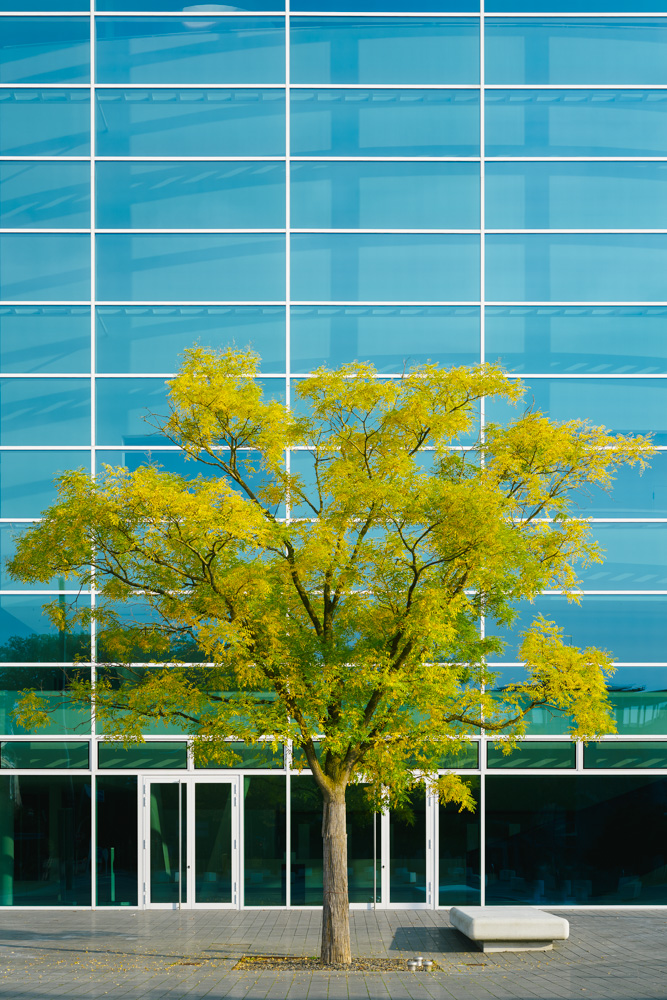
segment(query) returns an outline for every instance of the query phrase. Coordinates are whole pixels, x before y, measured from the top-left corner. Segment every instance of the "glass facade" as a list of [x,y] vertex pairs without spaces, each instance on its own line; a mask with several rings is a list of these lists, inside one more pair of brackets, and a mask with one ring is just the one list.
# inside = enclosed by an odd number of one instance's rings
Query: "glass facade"
[[[15,537],[54,499],[54,477],[73,467],[95,472],[105,463],[134,469],[149,460],[189,476],[197,472],[141,418],[164,407],[165,385],[187,345],[251,346],[260,353],[266,393],[293,403],[295,381],[317,367],[368,359],[387,378],[428,359],[449,366],[498,361],[528,385],[527,399],[557,420],[584,417],[623,433],[652,433],[659,449],[649,471],[621,471],[612,492],[590,490],[579,498],[607,561],[581,570],[581,603],[548,593],[520,611],[512,633],[484,623],[507,642],[494,668],[496,690],[521,677],[517,634],[537,612],[555,620],[576,645],[601,645],[619,660],[609,688],[619,734],[581,748],[567,738],[568,719],[542,708],[532,711],[527,741],[509,755],[483,734],[441,765],[468,774],[479,808],[463,815],[416,791],[408,811],[372,817],[360,785],[349,790],[349,896],[354,905],[433,907],[464,903],[667,904],[664,819],[667,772],[667,244],[667,2],[594,0],[319,0],[188,7],[178,0],[100,0],[96,3],[18,0],[0,12],[0,557],[12,555]],[[139,746],[108,741],[90,714],[62,700],[74,676],[94,680],[107,655],[88,632],[57,632],[42,613],[46,602],[95,599],[61,577],[42,588],[19,586],[0,569],[0,906],[318,906],[321,902],[320,796],[290,745],[234,745],[234,766],[196,768],[182,732],[156,727]],[[28,732],[13,716],[20,690],[47,696],[49,726]],[[505,422],[514,412],[489,403],[482,419]],[[293,452],[292,470],[307,470],[308,454]]]

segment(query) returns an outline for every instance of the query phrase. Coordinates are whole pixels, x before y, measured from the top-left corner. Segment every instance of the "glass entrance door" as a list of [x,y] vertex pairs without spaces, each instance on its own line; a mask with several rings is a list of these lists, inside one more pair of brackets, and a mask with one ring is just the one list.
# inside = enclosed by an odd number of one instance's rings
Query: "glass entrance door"
[[238,906],[238,779],[192,777],[152,779],[146,780],[146,901],[148,905],[173,907],[214,906],[234,907]]

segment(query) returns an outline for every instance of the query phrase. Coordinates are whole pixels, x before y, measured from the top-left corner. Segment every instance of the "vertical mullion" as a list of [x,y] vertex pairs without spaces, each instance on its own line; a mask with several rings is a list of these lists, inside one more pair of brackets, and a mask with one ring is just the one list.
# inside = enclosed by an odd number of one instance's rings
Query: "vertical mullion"
[[[286,0],[285,27],[285,386],[287,407],[291,407],[291,226],[291,110],[290,89],[291,77],[290,54],[290,0]],[[286,893],[285,900],[285,908],[291,908],[291,744],[284,747],[286,769],[285,784],[286,803],[285,820],[285,869],[286,873],[285,884]],[[285,455],[286,469],[289,474],[291,470],[291,453],[288,447]],[[288,493],[285,513],[289,523],[291,511],[291,498]]]
[[[95,300],[96,296],[95,273],[96,260],[95,255],[95,112],[95,29],[94,0],[90,0],[89,14],[90,30],[90,77],[89,88],[90,104],[89,111],[90,145],[89,149],[90,157],[90,307],[90,377],[89,381],[91,422],[90,427],[90,474],[95,475],[95,462],[96,390],[94,373],[96,369],[95,344]],[[90,758],[89,763],[93,772],[91,776],[91,901],[94,909],[97,905],[97,866],[95,860],[97,856],[96,778],[97,762],[96,721],[94,703],[91,701],[91,741],[89,745]],[[90,633],[90,678],[92,685],[96,684],[95,656],[96,642],[95,622],[91,620]],[[91,579],[90,592],[91,609],[95,606],[95,580]]]
[[[479,30],[480,76],[480,189],[480,362],[484,364],[485,358],[485,60],[485,19],[484,0],[480,0]],[[485,782],[486,760],[486,740],[482,731],[479,747],[480,761],[480,905],[485,906],[485,871],[486,865],[485,842]],[[480,404],[480,429],[483,439],[485,420],[485,401],[482,397]],[[480,634],[483,639],[485,635],[485,618],[483,614],[480,619]],[[480,460],[484,461],[483,453]]]

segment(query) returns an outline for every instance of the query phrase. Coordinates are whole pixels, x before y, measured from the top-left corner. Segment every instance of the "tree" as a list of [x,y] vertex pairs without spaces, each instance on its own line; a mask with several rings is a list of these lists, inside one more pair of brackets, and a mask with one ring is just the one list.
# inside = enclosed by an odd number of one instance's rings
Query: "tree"
[[[107,732],[137,740],[147,719],[180,720],[199,758],[230,762],[229,737],[254,742],[266,734],[301,748],[323,797],[324,891],[322,961],[350,962],[346,850],[345,797],[349,783],[364,779],[376,805],[406,802],[411,789],[423,781],[444,800],[471,808],[472,795],[460,776],[437,773],[443,754],[457,753],[473,731],[521,738],[530,709],[546,704],[571,716],[574,737],[590,737],[614,729],[604,681],[612,669],[609,653],[569,646],[555,625],[539,617],[522,637],[526,679],[492,695],[487,656],[503,650],[499,638],[480,634],[480,617],[507,626],[516,614],[516,604],[549,587],[575,595],[575,563],[602,559],[585,521],[576,516],[575,495],[588,486],[608,486],[619,463],[643,464],[652,447],[645,438],[624,438],[578,421],[557,424],[530,410],[504,426],[490,424],[478,435],[478,402],[485,396],[518,403],[522,387],[493,365],[445,370],[431,364],[408,370],[401,379],[381,379],[371,365],[354,363],[336,371],[318,370],[296,388],[301,410],[263,399],[253,353],[193,348],[170,386],[170,414],[153,422],[192,460],[196,475],[189,479],[149,465],[133,471],[109,468],[94,482],[82,470],[61,476],[59,499],[21,540],[10,568],[15,577],[31,582],[72,574],[99,590],[96,609],[70,614],[67,627],[94,619],[110,661],[170,661],[147,671],[118,668],[111,680],[102,671],[92,696]],[[173,642],[198,649],[207,667],[193,668],[170,653]],[[29,696],[24,705],[24,720],[40,721],[40,706]],[[63,608],[55,604],[49,612],[62,630]],[[92,697],[88,685],[71,688],[82,701]]]

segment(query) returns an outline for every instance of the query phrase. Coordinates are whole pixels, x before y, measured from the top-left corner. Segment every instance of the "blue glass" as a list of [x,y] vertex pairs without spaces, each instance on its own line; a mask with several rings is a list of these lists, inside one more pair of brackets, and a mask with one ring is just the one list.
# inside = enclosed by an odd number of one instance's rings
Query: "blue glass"
[[[416,4],[411,4],[406,0],[320,0],[315,4],[310,0],[291,0],[290,7],[291,12],[310,11],[316,6],[317,10],[324,12],[351,12],[410,13]],[[479,0],[419,0],[418,6],[420,11],[425,13],[462,12],[479,12]]]
[[25,582],[12,577],[5,561],[13,558],[16,554],[17,543],[33,526],[22,522],[17,523],[6,523],[0,524],[0,590],[23,591],[52,589],[60,591],[69,590],[78,590],[79,584],[75,576],[62,574],[54,576],[47,581],[31,582]]
[[[87,710],[67,704],[63,699],[72,681],[76,679],[89,680],[89,670],[57,667],[15,666],[5,667],[4,662],[0,662],[0,725],[3,733],[10,735],[74,735],[80,737],[90,732],[90,714]],[[72,638],[43,632],[20,639],[15,634],[8,646],[0,646],[0,656],[3,661],[14,658],[34,659],[38,662],[57,662],[64,654],[71,659],[72,648],[78,653],[80,644],[75,640],[68,649],[68,641]],[[12,715],[21,693],[32,689],[37,693],[49,715],[47,725],[30,728],[21,725]]]
[[97,292],[99,300],[137,301],[267,301],[284,299],[285,290],[285,236],[267,234],[245,235],[178,234],[164,235],[139,234],[135,235],[97,235]]
[[337,367],[355,360],[370,361],[381,372],[398,373],[408,366],[432,360],[446,367],[478,363],[480,347],[479,309],[474,307],[401,306],[298,306],[292,308],[290,348],[292,372],[303,373],[322,365]]
[[285,226],[285,166],[281,162],[235,162],[229,163],[160,163],[98,162],[96,166],[96,199],[97,227],[102,228],[239,229],[280,228]]
[[0,41],[0,82],[8,83],[89,83],[89,51],[90,31],[88,18],[27,17],[2,18],[2,37]]
[[[3,595],[0,599],[0,663],[61,663],[72,662],[78,657],[83,660],[90,661],[90,633],[77,625],[69,631],[58,631],[44,611],[45,606],[57,600],[65,608],[70,608],[74,604],[80,606],[88,604],[89,598],[53,594],[49,596],[39,595]],[[31,686],[27,676],[14,690]],[[2,732],[13,731],[0,727]]]
[[667,669],[658,667],[620,667],[607,684],[619,735],[667,735]]
[[310,18],[292,18],[290,32],[290,73],[292,83],[325,84],[462,84],[479,82],[479,25],[477,20],[425,18]]
[[[174,11],[179,13],[186,10],[189,16],[197,15],[210,18],[210,14],[206,9],[206,5],[188,7],[188,0],[96,0],[95,9],[101,12],[130,11],[147,12],[151,11],[162,12]],[[237,11],[283,11],[285,7],[284,0],[235,0],[234,6],[220,5],[219,10],[227,9]],[[13,0],[4,0],[10,4]]]
[[0,298],[6,300],[31,301],[48,300],[53,301],[84,300],[90,298],[90,238],[85,234],[21,234],[0,234]]
[[285,372],[285,308],[280,306],[106,306],[97,308],[97,371],[113,373],[175,373],[182,364],[182,350],[198,342],[215,349],[225,349],[233,344],[239,348],[250,347],[260,355],[262,370],[266,372]]
[[402,301],[473,300],[479,297],[479,241],[477,236],[455,235],[362,235],[334,234],[330,235],[293,235],[291,247],[292,275],[292,298],[296,300]]
[[211,16],[204,18],[96,18],[97,34],[96,67],[97,83],[179,84],[247,83],[256,84],[285,82],[284,19],[246,17],[240,18]]
[[549,234],[487,236],[486,243],[486,292],[488,300],[507,301],[526,301],[600,302],[629,301],[646,302],[667,300],[667,234],[587,234],[579,235]]
[[90,370],[90,309],[85,306],[36,306],[0,306],[0,367],[3,372],[25,373],[30,372],[85,372]]
[[[485,0],[485,13],[499,13],[503,12],[516,13],[524,12],[529,13],[627,13],[630,8],[627,0]],[[663,0],[639,0],[634,6],[642,13],[667,13],[667,3]]]
[[2,88],[0,92],[0,112],[2,123],[0,130],[0,155],[39,155],[43,156],[88,155],[90,150],[90,96],[87,90],[31,89],[18,89]]
[[[641,434],[652,433],[655,444],[667,444],[667,379],[564,379],[533,379],[526,389],[525,400],[554,420],[586,419],[596,426],[604,425],[614,433]],[[486,412],[488,421],[499,422],[517,416],[517,409],[497,400],[489,399]]]
[[509,91],[494,90],[485,92],[486,152],[489,156],[660,156],[667,154],[667,91],[635,90],[585,90]]
[[622,468],[618,471],[610,492],[590,487],[577,493],[577,500],[584,516],[600,517],[667,517],[667,453],[659,452],[652,457],[649,467],[640,476],[636,468]]
[[295,162],[291,163],[291,224],[293,228],[446,229],[471,229],[479,227],[480,207],[479,166],[473,163],[337,162]]
[[667,372],[667,339],[664,334],[667,312],[666,307],[584,306],[491,306],[486,309],[486,361],[498,361],[510,371],[519,373],[588,374],[657,374]]
[[667,163],[585,163],[521,162],[517,163],[488,163],[486,169],[486,225],[492,229],[657,229],[667,227]]
[[0,518],[22,518],[39,517],[44,509],[56,500],[55,478],[69,469],[84,468],[90,473],[90,453],[83,451],[66,451],[62,450],[44,451],[0,451]]
[[82,228],[90,226],[90,168],[86,162],[45,162],[5,161],[0,164],[0,224],[4,228]]
[[532,605],[519,604],[519,615],[510,632],[506,629],[500,629],[487,619],[487,634],[501,636],[508,640],[508,645],[499,660],[507,662],[518,659],[519,636],[539,614],[561,626],[568,641],[578,647],[594,646],[608,651],[620,662],[665,662],[664,622],[667,611],[667,597],[635,595],[619,596],[606,596],[584,595],[580,604],[570,603],[562,596],[539,596]]
[[578,18],[518,19],[486,20],[485,45],[486,82],[498,84],[607,84],[617,85],[630,84],[647,85],[667,83],[667,19],[594,19]]
[[285,153],[285,96],[283,90],[120,90],[96,90],[97,155],[112,156],[279,156]]
[[586,589],[597,590],[667,590],[667,524],[609,524],[593,523],[591,527],[591,537],[599,542],[604,554],[604,564],[592,564],[586,568],[578,567],[577,572]]
[[479,156],[479,92],[464,90],[310,90],[302,89],[291,92],[291,150],[293,155],[326,156]]
[[114,445],[158,445],[171,443],[152,425],[155,420],[166,419],[168,415],[167,396],[168,389],[164,379],[138,378],[131,379],[111,378],[96,379],[96,435],[98,443],[103,446]]
[[4,446],[53,445],[64,447],[71,445],[85,445],[90,443],[90,378],[14,378],[0,380],[0,444]]
[[84,12],[88,13],[90,5],[86,0],[1,0],[0,5],[0,11],[23,12],[56,12],[60,11],[77,12]]

